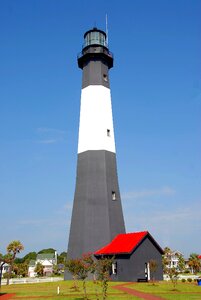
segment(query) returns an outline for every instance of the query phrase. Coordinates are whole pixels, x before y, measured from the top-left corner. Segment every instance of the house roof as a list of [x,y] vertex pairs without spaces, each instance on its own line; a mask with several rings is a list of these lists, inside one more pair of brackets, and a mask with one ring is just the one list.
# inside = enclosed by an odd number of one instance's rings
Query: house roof
[[170,254],[170,255],[174,255],[178,256],[183,255],[180,251],[176,250],[174,252],[173,250]]
[[35,266],[35,262],[37,261],[33,260],[30,260],[29,265],[29,267],[31,267]]
[[55,258],[55,254],[53,253],[41,253],[43,254],[38,254],[36,260],[45,260],[48,259],[46,260],[54,259]]
[[198,258],[201,259],[201,255],[199,255]]
[[53,266],[53,264],[48,260],[44,260],[42,263],[43,266]]
[[95,252],[94,255],[103,255],[122,254],[130,254],[140,243],[149,233],[148,231],[145,231],[141,232],[137,232],[133,233],[121,234],[117,235],[109,244]]

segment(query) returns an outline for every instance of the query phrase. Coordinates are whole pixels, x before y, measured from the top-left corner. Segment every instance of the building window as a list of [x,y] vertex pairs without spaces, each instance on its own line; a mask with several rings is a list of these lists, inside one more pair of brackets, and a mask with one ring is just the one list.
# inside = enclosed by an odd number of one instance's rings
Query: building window
[[107,136],[110,137],[111,135],[110,129],[107,129]]
[[108,76],[105,74],[103,74],[103,78],[105,82],[106,81],[107,83],[108,79]]
[[112,200],[116,200],[116,192],[114,191],[112,191]]
[[117,274],[117,263],[115,262],[116,263],[112,263],[112,274]]

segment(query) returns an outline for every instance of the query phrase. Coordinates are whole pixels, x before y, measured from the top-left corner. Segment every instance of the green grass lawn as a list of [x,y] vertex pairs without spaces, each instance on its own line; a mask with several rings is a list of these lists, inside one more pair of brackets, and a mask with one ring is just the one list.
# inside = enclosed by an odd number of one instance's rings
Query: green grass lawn
[[149,293],[153,294],[154,295],[160,296],[165,299],[172,300],[201,300],[201,286],[198,286],[197,283],[184,283],[178,282],[174,290],[173,284],[170,282],[158,282],[154,285],[151,283],[142,283],[130,285],[128,287],[142,292]]
[[[64,280],[58,282],[44,283],[22,284],[18,284],[6,286],[2,286],[1,293],[13,293],[17,295],[12,299],[21,300],[30,299],[37,300],[41,299],[60,300],[64,299],[79,300],[83,300],[83,294],[82,283],[78,281],[79,291],[75,291],[72,289],[73,283],[72,281],[62,281]],[[154,284],[148,283],[135,283],[127,285],[125,287],[154,295],[160,296],[165,299],[172,300],[201,300],[201,286],[197,286],[195,283],[181,283],[179,282],[176,286],[176,290],[173,290],[173,286],[171,282],[158,282]],[[120,291],[114,289],[111,287],[120,284],[116,282],[110,282],[108,290],[108,300],[138,300],[142,298],[132,296]],[[87,292],[89,300],[93,300],[97,299],[95,294],[97,289],[97,291],[100,300],[102,299],[102,289],[100,284],[96,285],[96,291],[93,282],[87,281]],[[60,295],[57,295],[57,289],[58,285],[60,288]]]
[[[75,300],[83,300],[83,294],[82,283],[78,281],[79,291],[75,291],[72,289],[73,283],[72,281],[62,281],[57,282],[45,283],[20,284],[11,285],[7,286],[2,286],[1,293],[13,293],[17,295],[11,299],[32,299],[37,300],[41,299],[60,300],[68,299]],[[139,300],[139,298],[132,296],[128,295],[127,293],[121,292],[112,288],[113,285],[117,285],[118,284],[110,281],[108,291],[108,300],[116,300],[114,299],[121,300]],[[88,280],[86,284],[87,288],[87,294],[90,300],[94,300],[97,299],[95,294],[96,292],[95,287],[93,283]],[[100,284],[96,285],[97,292],[99,296],[99,299],[102,299],[102,289]],[[57,289],[58,285],[60,288],[60,295],[57,295]]]

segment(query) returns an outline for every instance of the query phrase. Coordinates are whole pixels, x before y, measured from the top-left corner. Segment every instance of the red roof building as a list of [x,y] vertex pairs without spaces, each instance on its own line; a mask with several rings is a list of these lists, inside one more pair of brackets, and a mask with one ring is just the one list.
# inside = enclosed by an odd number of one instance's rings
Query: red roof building
[[[137,232],[117,235],[109,244],[96,251],[94,255],[98,260],[102,257],[114,257],[114,263],[112,267],[111,279],[118,281],[146,281],[150,280],[153,275],[156,280],[163,280],[162,259],[163,250],[157,243],[147,230],[142,232]],[[151,274],[150,265],[151,260],[156,262],[157,268],[155,274]]]

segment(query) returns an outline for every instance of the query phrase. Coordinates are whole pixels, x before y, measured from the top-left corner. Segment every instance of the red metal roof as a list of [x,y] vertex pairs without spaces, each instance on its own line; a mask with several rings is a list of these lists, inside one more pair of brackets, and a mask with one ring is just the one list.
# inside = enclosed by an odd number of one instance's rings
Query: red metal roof
[[123,253],[128,254],[126,253],[131,253],[133,250],[142,240],[148,233],[148,231],[144,231],[142,232],[137,232],[133,233],[121,234],[117,235],[109,244],[95,252],[94,255],[118,254]]

